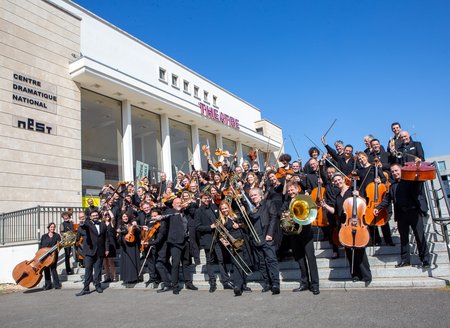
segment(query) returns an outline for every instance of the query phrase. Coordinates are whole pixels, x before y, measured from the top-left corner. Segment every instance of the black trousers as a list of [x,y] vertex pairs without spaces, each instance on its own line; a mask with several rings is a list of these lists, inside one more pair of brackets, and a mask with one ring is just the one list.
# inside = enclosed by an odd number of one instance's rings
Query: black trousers
[[[365,248],[353,248],[355,249],[345,247],[347,258],[349,262],[352,277],[356,277],[360,280],[369,282],[372,280],[372,276],[368,259],[366,253]],[[353,256],[354,258],[352,262]]]
[[188,267],[191,264],[189,250],[189,243],[190,242],[186,241],[182,244],[172,244],[168,243],[169,251],[172,259],[171,263],[172,267],[171,272],[171,281],[173,288],[178,288],[179,280],[179,268],[181,263],[185,283],[192,282],[192,278],[190,273]]
[[[385,244],[389,244],[393,243],[390,226],[388,221],[385,225],[381,226],[381,229],[383,236]],[[378,227],[376,226],[368,226],[370,236],[372,243],[380,244],[381,243],[381,239]]]
[[413,208],[405,211],[396,211],[397,218],[398,228],[400,236],[401,248],[401,260],[404,261],[410,262],[409,228],[411,227],[416,240],[420,261],[430,261],[430,256],[427,245],[424,232],[424,225],[423,221],[424,217],[417,209]]
[[70,262],[71,252],[72,247],[66,247],[65,249],[64,247],[65,257],[65,263],[66,273],[71,273],[72,271],[70,266]]
[[102,269],[103,257],[97,255],[97,254],[93,256],[86,255],[84,261],[85,269],[85,273],[84,286],[83,290],[89,291],[89,286],[92,281],[95,287],[97,288],[101,286],[101,277]]
[[57,272],[57,264],[55,261],[55,263],[48,267],[45,267],[44,269],[45,285],[43,286],[48,287],[52,287],[52,279],[54,287],[61,287],[61,282],[60,284],[59,278]]
[[317,264],[314,247],[312,230],[310,225],[305,225],[299,235],[292,235],[290,241],[291,239],[291,247],[293,251],[294,259],[298,262],[300,270],[301,275],[300,280],[301,284],[315,289],[319,288],[319,276]]
[[157,256],[155,247],[153,246],[154,247],[149,248],[151,247],[146,248],[142,254],[142,261],[141,265],[147,266],[150,278],[150,281],[154,282],[156,281],[160,281],[159,275],[156,266],[156,256]]
[[258,269],[261,275],[264,287],[268,286],[279,287],[280,286],[279,269],[276,253],[276,249],[274,245],[270,245],[268,242],[264,241],[262,245],[254,247],[254,252],[257,259]]
[[230,277],[227,272],[225,262],[224,263],[223,246],[219,245],[220,241],[216,240],[212,253],[209,249],[205,248],[206,264],[207,273],[209,278],[210,283],[216,283],[216,275],[214,270],[214,266],[215,258],[217,258],[219,270],[219,279],[222,284],[226,284],[230,281]]
[[168,248],[167,243],[164,243],[161,248],[156,251],[156,264],[155,266],[158,273],[165,287],[171,286],[171,274],[170,276],[171,267],[169,261]]

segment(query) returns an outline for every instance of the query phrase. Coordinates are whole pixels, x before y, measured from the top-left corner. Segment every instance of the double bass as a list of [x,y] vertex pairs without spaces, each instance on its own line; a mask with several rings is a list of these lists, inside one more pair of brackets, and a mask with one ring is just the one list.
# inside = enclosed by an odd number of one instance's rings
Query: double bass
[[62,240],[52,247],[45,247],[38,250],[35,255],[34,258],[29,261],[25,260],[16,265],[12,273],[13,279],[21,286],[27,288],[32,288],[38,285],[42,278],[42,271],[47,267],[51,266],[57,259],[57,254],[61,248],[70,247],[75,244],[76,235],[71,231],[62,234]]
[[370,226],[383,226],[387,223],[389,219],[388,212],[386,208],[380,209],[377,216],[374,215],[374,210],[381,202],[384,196],[387,191],[386,185],[382,183],[378,183],[378,167],[379,159],[375,157],[375,164],[374,162],[375,172],[375,182],[371,182],[367,185],[365,190],[368,201],[367,209],[365,213],[365,223]]

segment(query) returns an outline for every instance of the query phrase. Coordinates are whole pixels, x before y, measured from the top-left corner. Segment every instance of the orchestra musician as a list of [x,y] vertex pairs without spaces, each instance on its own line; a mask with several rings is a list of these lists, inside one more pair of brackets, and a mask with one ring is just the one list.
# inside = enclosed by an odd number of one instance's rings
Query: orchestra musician
[[[368,259],[364,248],[356,248],[352,250],[351,248],[345,247],[346,254],[351,268],[351,273],[353,282],[364,281],[366,286],[368,286],[372,280],[372,276]],[[353,193],[358,194],[358,191],[352,191],[345,183],[344,176],[340,173],[335,173],[332,180],[336,187],[339,189],[334,206],[330,206],[323,200],[321,206],[331,213],[336,214],[339,219],[340,223],[344,223],[346,220],[346,215],[344,209],[344,202],[348,197],[353,197]]]
[[263,191],[259,188],[254,188],[250,190],[250,198],[255,208],[253,211],[248,211],[251,220],[254,226],[259,242],[253,234],[251,236],[251,240],[254,246],[254,253],[258,260],[258,268],[262,278],[263,287],[262,292],[272,291],[272,295],[280,294],[280,287],[279,268],[277,259],[275,246],[277,242],[274,240],[275,232],[275,227],[279,225],[278,211],[272,203],[267,200],[263,200]]
[[110,282],[117,281],[116,274],[115,260],[116,256],[118,245],[116,237],[115,220],[112,216],[111,211],[108,211],[103,214],[103,219],[106,225],[109,242],[108,248],[109,252],[104,258],[105,278],[104,283],[108,283]]
[[309,174],[314,173],[310,165],[310,163],[311,159],[315,159],[317,160],[319,159],[320,151],[317,147],[311,147],[308,151],[310,158],[305,164],[303,167],[303,171],[305,174]]
[[122,212],[121,217],[121,222],[118,227],[119,237],[119,242],[121,250],[120,261],[120,277],[124,284],[130,284],[137,283],[139,279],[140,249],[140,242],[141,230],[138,225],[136,220],[126,212]]
[[[49,266],[44,268],[44,274],[45,282],[43,288],[44,290],[48,290],[53,288],[57,289],[61,289],[61,283],[60,283],[57,271],[57,255],[55,261]],[[39,249],[46,247],[50,248],[56,245],[61,240],[61,236],[56,232],[56,224],[52,221],[47,227],[48,233],[42,235],[39,245]],[[51,284],[53,279],[53,285]]]
[[[303,225],[300,234],[289,235],[292,249],[295,261],[298,263],[301,275],[300,280],[300,287],[293,289],[293,292],[298,292],[310,289],[314,295],[320,294],[319,287],[319,276],[315,253],[313,239],[313,235],[311,227],[311,224]],[[281,209],[283,211],[289,210],[291,200],[295,198],[299,193],[297,184],[290,182],[287,186],[287,192],[289,197],[286,199]]]
[[400,123],[394,121],[391,125],[391,131],[392,131],[394,135],[390,138],[386,149],[388,149],[391,153],[392,157],[390,157],[390,160],[394,160],[395,163],[395,155],[402,143],[402,141],[400,137],[400,132],[402,131]]
[[337,165],[338,169],[346,175],[348,175],[353,171],[354,163],[355,160],[353,156],[353,148],[351,145],[347,145],[344,147],[343,154],[341,155],[333,149],[327,144],[324,136],[322,136],[322,142],[324,146],[325,146],[327,150],[329,155],[337,162]]
[[401,250],[400,261],[396,267],[404,267],[411,265],[410,256],[409,229],[411,228],[416,239],[419,257],[422,262],[422,268],[430,268],[430,255],[424,233],[424,225],[423,221],[428,210],[428,206],[424,192],[424,183],[420,181],[413,181],[401,180],[401,167],[398,163],[391,166],[391,172],[394,182],[391,184],[389,192],[385,194],[385,196],[381,203],[374,209],[374,215],[378,215],[380,209],[388,206],[393,202],[395,215],[394,217],[397,222],[400,235]]
[[[412,140],[408,131],[403,130],[399,133],[399,137],[402,142],[398,149],[398,153],[393,155],[393,151],[391,148],[391,163],[397,163],[403,165],[407,162],[413,162],[418,158],[422,161],[426,160],[425,159],[424,151],[421,142],[415,141]],[[399,154],[401,156],[395,156]]]
[[[61,216],[63,220],[60,225],[60,233],[62,234],[69,231],[73,232],[74,231],[73,224],[71,216],[72,216],[72,212],[66,211],[61,214]],[[71,256],[71,252],[72,248],[70,247],[66,247],[65,249],[64,247],[65,264],[66,274],[69,275],[73,274],[70,264]]]

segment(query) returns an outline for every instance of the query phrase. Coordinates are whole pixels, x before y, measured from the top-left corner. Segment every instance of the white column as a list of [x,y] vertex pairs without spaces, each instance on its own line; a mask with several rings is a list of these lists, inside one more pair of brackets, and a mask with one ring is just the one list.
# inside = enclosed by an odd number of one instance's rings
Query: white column
[[122,141],[123,149],[122,161],[123,167],[123,177],[124,181],[134,181],[133,162],[133,155],[132,132],[131,109],[131,104],[129,100],[123,100],[122,103],[122,123],[123,137]]
[[[197,125],[192,125],[191,128],[192,145],[193,153],[193,164],[196,169],[199,169],[201,166],[201,146],[199,140],[199,130]],[[190,166],[189,169],[190,171]]]
[[160,118],[161,118],[161,128],[162,152],[161,156],[162,162],[162,171],[166,173],[168,180],[173,180],[172,176],[172,172],[171,165],[172,167],[171,154],[170,132],[169,123],[169,119],[167,114],[162,114]]
[[242,146],[242,142],[238,141],[236,143],[236,149],[238,157],[238,164],[241,165],[243,161]]

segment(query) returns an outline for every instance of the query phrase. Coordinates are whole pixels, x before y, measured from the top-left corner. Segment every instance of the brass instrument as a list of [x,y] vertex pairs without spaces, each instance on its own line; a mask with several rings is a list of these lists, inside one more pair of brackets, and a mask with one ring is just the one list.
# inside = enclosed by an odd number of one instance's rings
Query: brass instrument
[[223,225],[219,219],[215,221],[216,229],[223,239],[225,239],[228,243],[232,245],[235,250],[240,250],[243,245],[245,240],[241,239],[237,239],[232,236],[229,232],[227,228]]
[[283,232],[283,234],[288,235],[292,235],[299,234],[302,230],[302,225],[297,224],[299,223],[294,222],[293,217],[289,211],[287,210],[282,213],[281,216],[280,222],[280,226]]
[[317,205],[311,197],[306,195],[298,195],[291,200],[289,207],[289,211],[291,215],[294,222],[300,225],[307,225],[312,223],[316,219],[318,210],[317,209]]

